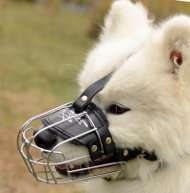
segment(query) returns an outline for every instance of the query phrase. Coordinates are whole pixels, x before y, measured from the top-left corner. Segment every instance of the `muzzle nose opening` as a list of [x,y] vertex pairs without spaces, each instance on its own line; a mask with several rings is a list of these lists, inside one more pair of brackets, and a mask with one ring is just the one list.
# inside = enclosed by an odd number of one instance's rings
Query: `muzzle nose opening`
[[40,132],[40,130],[44,129],[42,128],[44,127],[40,128],[35,131],[34,130],[33,136],[37,135],[36,136],[34,139],[35,142],[37,146],[42,148],[44,149],[51,150],[57,143],[57,139],[56,135],[52,133],[48,130],[45,130]]

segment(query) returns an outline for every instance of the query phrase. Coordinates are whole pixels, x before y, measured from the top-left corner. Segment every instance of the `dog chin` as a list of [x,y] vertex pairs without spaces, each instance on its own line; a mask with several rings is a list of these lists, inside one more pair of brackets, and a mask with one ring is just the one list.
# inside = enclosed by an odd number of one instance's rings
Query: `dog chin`
[[102,158],[97,159],[92,161],[76,163],[76,162],[68,164],[64,164],[56,165],[55,168],[58,173],[63,176],[70,177],[83,177],[93,176],[109,172],[110,171],[117,170],[121,167],[118,165],[112,166],[108,166],[105,164],[109,164],[111,161],[113,156],[111,153],[110,155],[101,157]]

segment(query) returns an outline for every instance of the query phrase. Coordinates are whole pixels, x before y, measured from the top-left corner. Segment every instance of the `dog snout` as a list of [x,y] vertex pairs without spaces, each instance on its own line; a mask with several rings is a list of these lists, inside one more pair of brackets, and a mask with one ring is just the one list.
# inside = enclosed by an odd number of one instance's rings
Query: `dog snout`
[[34,140],[37,146],[42,148],[44,149],[51,150],[57,143],[57,137],[52,133],[48,130],[45,130],[40,132],[40,130],[44,129],[42,128],[37,129],[39,130],[34,131],[33,136],[35,136]]

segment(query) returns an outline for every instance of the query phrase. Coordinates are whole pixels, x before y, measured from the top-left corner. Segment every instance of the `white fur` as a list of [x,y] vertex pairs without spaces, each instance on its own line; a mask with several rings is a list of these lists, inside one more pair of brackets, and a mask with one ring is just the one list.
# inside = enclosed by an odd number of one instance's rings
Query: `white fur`
[[[100,37],[99,41],[95,47],[89,54],[84,67],[79,77],[79,82],[81,91],[85,89],[90,84],[112,71],[117,70],[114,74],[103,90],[94,98],[94,102],[105,111],[106,107],[112,104],[119,103],[131,109],[131,111],[121,115],[106,114],[110,124],[109,129],[117,146],[122,147],[141,147],[149,151],[155,151],[160,161],[152,162],[139,158],[132,160],[127,163],[127,175],[125,179],[120,179],[116,176],[112,176],[115,181],[107,182],[101,179],[89,182],[89,192],[94,193],[100,192],[103,193],[190,193],[190,18],[186,16],[177,16],[170,19],[157,27],[153,27],[150,20],[148,20],[146,11],[141,4],[133,4],[126,0],[121,0],[113,3],[110,11],[105,21],[105,26]],[[182,57],[182,65],[176,66],[170,57],[172,50],[178,50]]]

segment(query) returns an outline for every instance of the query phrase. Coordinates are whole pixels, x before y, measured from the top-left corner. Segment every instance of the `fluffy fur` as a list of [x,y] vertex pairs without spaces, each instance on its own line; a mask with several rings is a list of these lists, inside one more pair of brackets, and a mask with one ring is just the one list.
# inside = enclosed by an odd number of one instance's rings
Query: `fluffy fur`
[[107,182],[103,180],[96,180],[89,183],[89,192],[116,193],[190,193],[190,90],[190,18],[186,16],[178,16],[171,18],[159,26],[153,27],[151,22],[147,17],[147,12],[141,4],[133,4],[125,0],[121,0],[113,3],[110,11],[105,20],[105,24],[99,41],[95,47],[89,54],[83,70],[79,78],[80,88],[82,90],[99,78],[116,69],[116,72],[103,90],[95,97],[94,102],[104,110],[111,104],[119,103],[131,109],[131,111],[121,115],[116,115],[106,114],[110,124],[109,129],[117,145],[123,147],[141,147],[150,151],[154,150],[160,159],[160,162],[152,162],[143,160],[138,158],[127,163],[127,175],[126,179]]
[[[102,33],[98,42],[94,49],[90,52],[87,58],[86,63],[79,77],[79,82],[81,91],[88,87],[90,84],[114,70],[116,71],[104,89],[94,98],[94,102],[104,111],[110,104],[121,104],[131,109],[131,111],[121,115],[106,114],[110,124],[109,129],[117,146],[122,147],[141,147],[149,151],[154,151],[158,157],[160,161],[152,162],[139,158],[132,160],[127,163],[126,179],[121,179],[116,175],[111,176],[112,181],[108,182],[100,179],[89,182],[88,188],[90,193],[94,193],[98,192],[105,193],[190,193],[190,53],[190,18],[182,15],[171,18],[159,26],[153,27],[152,22],[148,19],[146,9],[140,4],[133,4],[126,0],[120,0],[113,3],[110,11],[105,20],[105,24]],[[71,147],[77,149],[77,155],[87,153],[87,149],[80,147]],[[68,159],[74,157],[68,152]]]

